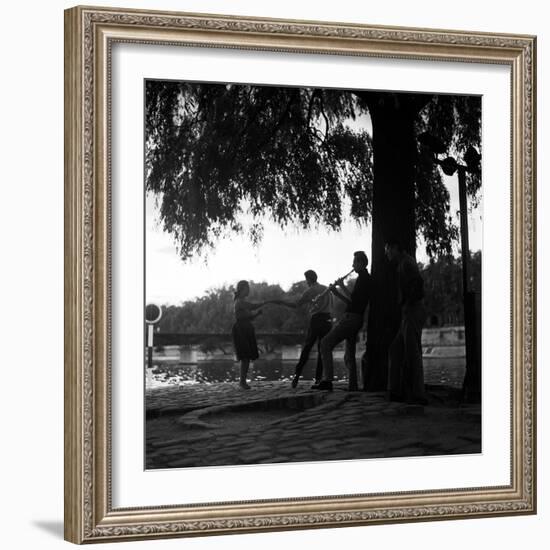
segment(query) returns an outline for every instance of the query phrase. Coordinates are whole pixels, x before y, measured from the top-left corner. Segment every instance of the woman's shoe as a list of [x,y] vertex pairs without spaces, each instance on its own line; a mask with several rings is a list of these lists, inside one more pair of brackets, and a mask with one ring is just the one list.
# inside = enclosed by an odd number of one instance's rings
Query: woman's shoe
[[239,384],[239,388],[244,390],[248,390],[251,389],[250,384],[249,386],[246,382],[242,382],[240,383]]
[[296,388],[298,384],[299,380],[299,376],[297,375],[295,375],[292,381],[291,386],[292,388]]

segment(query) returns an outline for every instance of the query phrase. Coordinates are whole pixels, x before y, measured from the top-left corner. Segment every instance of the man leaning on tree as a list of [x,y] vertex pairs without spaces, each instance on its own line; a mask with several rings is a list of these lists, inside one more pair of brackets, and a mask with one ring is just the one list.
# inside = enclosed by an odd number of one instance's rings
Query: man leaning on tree
[[371,277],[368,271],[368,259],[364,251],[358,251],[354,253],[352,268],[358,275],[351,292],[345,287],[343,278],[337,280],[335,284],[328,286],[331,292],[346,304],[346,309],[342,318],[321,341],[321,351],[323,370],[323,378],[320,383],[312,386],[313,389],[326,390],[332,391],[333,369],[333,349],[345,339],[346,345],[344,359],[349,375],[349,391],[357,391],[357,371],[355,355],[357,336],[364,323],[365,312],[371,298]]
[[421,339],[423,326],[426,319],[426,312],[423,301],[424,293],[424,284],[415,259],[405,252],[399,242],[394,240],[388,240],[385,245],[385,252],[387,259],[396,267],[398,301],[401,308],[401,320],[399,329],[389,348],[388,399],[392,401],[405,401],[411,403],[426,404],[426,399],[423,374],[422,349]]

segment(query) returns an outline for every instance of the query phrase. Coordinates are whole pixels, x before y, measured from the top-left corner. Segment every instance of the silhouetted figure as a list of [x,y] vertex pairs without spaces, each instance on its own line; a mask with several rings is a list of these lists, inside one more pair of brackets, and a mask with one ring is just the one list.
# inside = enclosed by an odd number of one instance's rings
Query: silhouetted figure
[[315,378],[315,385],[321,381],[322,373],[322,362],[320,350],[320,345],[321,339],[331,330],[331,296],[326,287],[318,282],[316,272],[312,270],[307,270],[304,274],[308,288],[297,301],[293,302],[280,300],[270,302],[292,308],[297,308],[305,305],[309,308],[310,319],[306,338],[300,356],[299,360],[295,368],[295,374],[291,384],[294,389],[297,386],[302,372],[309,358],[311,350],[317,341],[318,354]]
[[402,250],[400,243],[393,241],[388,241],[385,246],[386,257],[397,269],[398,299],[401,309],[401,321],[399,329],[389,349],[388,399],[395,401],[404,401],[423,404],[427,402],[425,392],[423,373],[421,336],[423,326],[426,320],[426,312],[423,301],[424,294],[423,281],[415,259]]
[[247,375],[249,367],[251,361],[258,359],[259,355],[254,327],[251,321],[262,313],[261,311],[253,312],[263,306],[263,303],[254,303],[245,301],[250,292],[249,282],[242,280],[238,282],[234,296],[234,308],[236,321],[232,328],[232,335],[236,356],[240,363],[240,377],[239,386],[243,389],[251,389],[247,382]]
[[332,391],[333,369],[333,350],[341,341],[346,340],[344,360],[349,372],[349,387],[350,391],[358,390],[357,381],[357,369],[355,356],[357,336],[364,323],[365,312],[371,297],[371,277],[367,269],[368,259],[364,251],[359,251],[354,253],[352,268],[358,275],[351,293],[345,286],[343,278],[339,279],[333,284],[328,287],[332,293],[346,303],[346,309],[342,318],[321,341],[321,350],[323,369],[322,381],[318,384],[314,385],[312,389],[327,390]]

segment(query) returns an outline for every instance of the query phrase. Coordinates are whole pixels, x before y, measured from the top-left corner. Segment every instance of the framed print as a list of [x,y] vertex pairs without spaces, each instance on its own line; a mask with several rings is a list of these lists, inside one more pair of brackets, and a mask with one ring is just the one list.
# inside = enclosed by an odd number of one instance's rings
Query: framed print
[[116,541],[535,513],[535,219],[535,37],[101,8],[77,7],[65,11],[65,538],[74,543]]

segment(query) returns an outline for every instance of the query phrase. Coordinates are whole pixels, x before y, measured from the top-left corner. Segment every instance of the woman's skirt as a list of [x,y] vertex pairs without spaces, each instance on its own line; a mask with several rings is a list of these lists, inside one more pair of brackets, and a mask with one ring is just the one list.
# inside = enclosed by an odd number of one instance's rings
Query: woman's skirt
[[232,336],[237,360],[253,360],[258,359],[259,355],[255,333],[253,324],[247,320],[240,320],[235,323],[232,328]]

